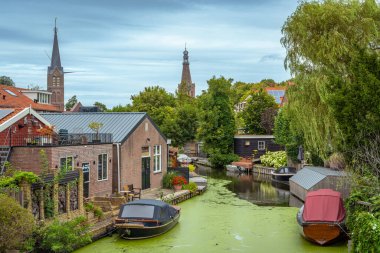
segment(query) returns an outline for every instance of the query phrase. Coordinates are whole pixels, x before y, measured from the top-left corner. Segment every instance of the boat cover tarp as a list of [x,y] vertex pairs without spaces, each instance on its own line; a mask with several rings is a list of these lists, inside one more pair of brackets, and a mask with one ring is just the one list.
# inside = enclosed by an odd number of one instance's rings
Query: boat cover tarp
[[145,219],[152,219],[157,220],[161,222],[166,221],[170,219],[176,215],[177,211],[175,208],[166,203],[162,201],[150,199],[144,199],[133,201],[123,205],[120,209],[119,218],[132,218],[136,219],[140,218]]
[[303,220],[306,222],[340,222],[344,220],[345,216],[345,211],[342,198],[340,192],[337,192],[330,189],[320,189],[320,190],[308,192],[305,201],[303,213]]

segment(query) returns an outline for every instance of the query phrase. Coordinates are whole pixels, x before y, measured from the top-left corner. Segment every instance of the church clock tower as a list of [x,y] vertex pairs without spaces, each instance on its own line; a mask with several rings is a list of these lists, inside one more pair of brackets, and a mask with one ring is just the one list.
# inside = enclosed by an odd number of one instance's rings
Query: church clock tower
[[57,28],[55,22],[54,33],[53,49],[52,51],[51,64],[48,68],[47,75],[47,90],[52,93],[51,99],[51,103],[59,108],[59,110],[64,111],[64,73],[63,68],[61,65],[60,55],[59,50],[57,34]]
[[182,73],[181,82],[178,86],[178,92],[186,94],[191,97],[195,97],[195,85],[196,84],[192,83],[191,77],[190,70],[189,64],[190,66],[188,52],[185,45],[185,50],[183,53],[183,66]]

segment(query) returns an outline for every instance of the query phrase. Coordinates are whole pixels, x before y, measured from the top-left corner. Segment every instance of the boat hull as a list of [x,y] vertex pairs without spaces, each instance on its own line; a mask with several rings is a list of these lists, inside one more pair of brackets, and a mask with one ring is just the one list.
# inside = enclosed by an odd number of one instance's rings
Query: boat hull
[[178,222],[180,215],[179,211],[176,216],[173,219],[162,225],[155,225],[157,226],[137,222],[129,223],[115,224],[116,227],[120,236],[125,239],[143,239],[158,236],[164,233],[165,233],[175,226]]
[[273,173],[272,171],[271,177],[272,175],[272,180],[278,181],[289,182],[290,177],[294,176],[294,174],[281,174]]
[[300,225],[300,230],[303,237],[308,240],[314,243],[321,245],[325,245],[330,244],[339,240],[343,238],[343,232],[341,228],[338,224],[326,223],[305,223],[307,224]]

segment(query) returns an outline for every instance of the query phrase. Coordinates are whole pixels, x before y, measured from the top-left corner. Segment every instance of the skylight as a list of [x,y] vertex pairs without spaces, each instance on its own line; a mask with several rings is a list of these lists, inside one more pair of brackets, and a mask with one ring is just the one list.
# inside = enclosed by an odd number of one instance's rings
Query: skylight
[[6,92],[13,96],[16,96],[17,98],[17,96],[14,92],[10,91],[12,90],[4,89]]

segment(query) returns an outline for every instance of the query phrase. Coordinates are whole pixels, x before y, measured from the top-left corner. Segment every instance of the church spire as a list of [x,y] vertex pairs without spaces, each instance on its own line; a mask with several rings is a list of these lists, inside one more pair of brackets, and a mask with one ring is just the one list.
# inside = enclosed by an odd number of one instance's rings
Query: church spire
[[55,18],[54,36],[53,48],[52,53],[50,69],[52,70],[56,67],[58,67],[62,72],[62,69],[60,57],[58,42],[57,31],[56,22],[57,18]]
[[189,61],[189,57],[188,52],[186,46],[186,42],[185,44],[185,49],[183,52],[183,64],[182,73],[181,82],[178,86],[178,91],[180,91],[184,92],[191,97],[195,97],[195,85],[196,84],[192,83],[191,77],[190,70],[189,64],[190,65]]
[[59,50],[57,33],[56,18],[55,20],[54,33],[54,37],[52,53],[51,62],[50,66],[48,66],[47,77],[47,90],[52,93],[51,98],[51,103],[56,106],[62,111],[64,111],[64,73],[63,68],[61,65],[60,55]]

